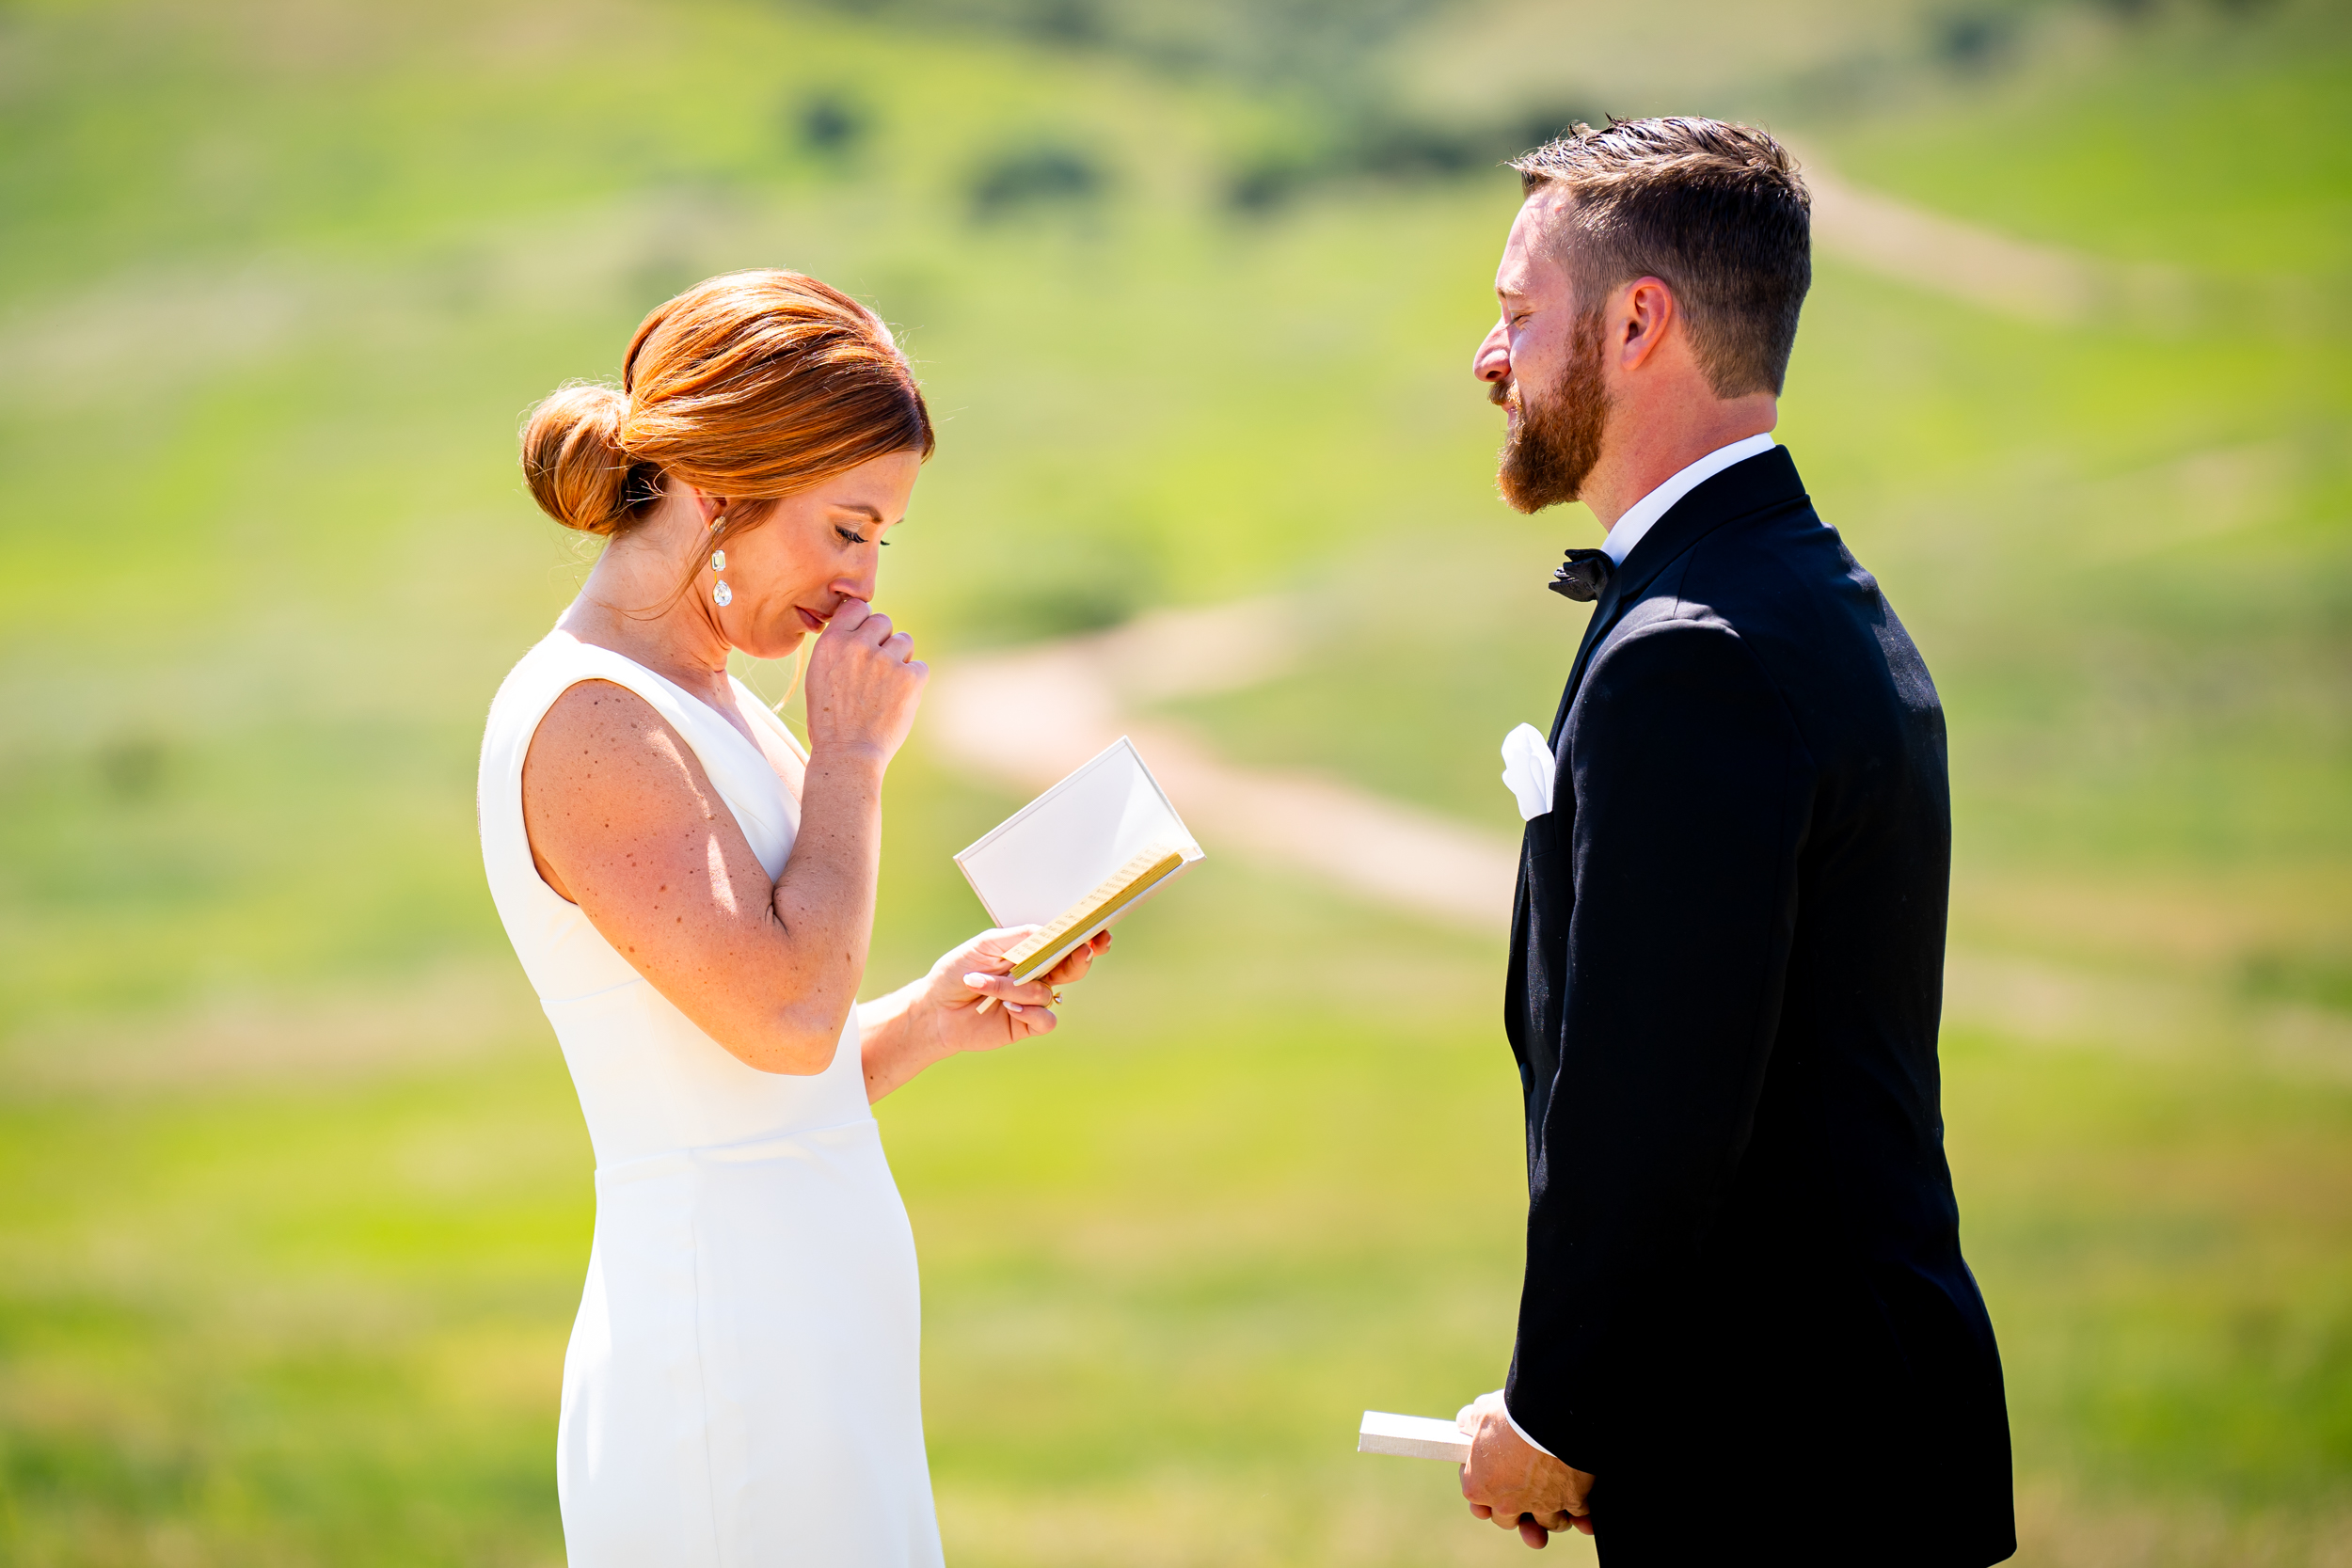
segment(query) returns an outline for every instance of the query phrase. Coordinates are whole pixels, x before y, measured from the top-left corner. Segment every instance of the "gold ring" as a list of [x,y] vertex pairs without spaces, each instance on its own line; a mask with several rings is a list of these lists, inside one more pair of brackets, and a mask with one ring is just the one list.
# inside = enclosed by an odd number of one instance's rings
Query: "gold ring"
[[1062,1005],[1063,999],[1061,991],[1057,990],[1051,993],[1051,1005],[1057,1006]]

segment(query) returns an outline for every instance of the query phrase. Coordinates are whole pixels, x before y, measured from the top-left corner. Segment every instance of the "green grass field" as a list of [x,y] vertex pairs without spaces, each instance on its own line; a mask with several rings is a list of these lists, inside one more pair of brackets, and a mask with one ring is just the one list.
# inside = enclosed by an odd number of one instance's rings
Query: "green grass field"
[[[1514,189],[1507,174],[1346,160],[1357,144],[1444,147],[1558,106],[1756,115],[1857,184],[2161,284],[2155,305],[2058,327],[2010,320],[1823,249],[1780,434],[1930,657],[1951,717],[1958,850],[1946,1109],[1969,1252],[2003,1335],[2028,1562],[2074,1566],[2352,1562],[2352,27],[2327,3],[1679,6],[1674,51],[1640,17],[1577,3],[1251,7],[906,0],[878,9],[710,1],[411,6],[21,2],[0,12],[0,1562],[41,1566],[560,1561],[551,1465],[557,1379],[591,1225],[590,1153],[561,1063],[483,895],[469,800],[480,718],[500,677],[574,591],[586,556],[529,507],[512,459],[519,413],[559,380],[609,374],[635,319],[678,284],[734,265],[797,264],[873,299],[905,332],[945,425],[883,594],[936,657],[1112,623],[1139,609],[1281,590],[1313,626],[1312,656],[1257,685],[1168,709],[1238,763],[1309,767],[1508,833],[1493,748],[1511,723],[1549,714],[1579,620],[1540,584],[1589,516],[1516,517],[1490,495],[1494,416],[1466,378]],[[1447,1470],[1349,1451],[1364,1406],[1439,1412],[1501,1381],[1514,1306],[1521,1179],[1515,1076],[1497,1027],[1501,947],[1384,914],[1212,846],[1210,864],[1134,924],[1051,1043],[943,1067],[881,1108],[924,1259],[928,1433],[950,1558],[961,1565],[1493,1562],[1520,1548],[1463,1514]],[[877,990],[968,929],[979,913],[946,857],[1013,806],[925,751],[920,731],[893,775]]]

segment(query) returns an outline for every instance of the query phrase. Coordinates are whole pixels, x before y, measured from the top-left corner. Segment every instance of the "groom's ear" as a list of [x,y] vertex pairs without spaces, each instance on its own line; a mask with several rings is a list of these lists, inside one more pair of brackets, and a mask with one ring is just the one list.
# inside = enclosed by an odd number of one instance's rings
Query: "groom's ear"
[[1678,307],[1672,291],[1662,278],[1646,275],[1613,292],[1610,313],[1618,370],[1631,374],[1655,361],[1678,324]]

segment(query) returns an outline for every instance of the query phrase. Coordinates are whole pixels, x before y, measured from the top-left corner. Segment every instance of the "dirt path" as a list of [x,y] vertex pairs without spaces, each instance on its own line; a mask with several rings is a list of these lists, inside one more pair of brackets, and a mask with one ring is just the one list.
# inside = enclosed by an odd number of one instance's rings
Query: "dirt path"
[[[1323,775],[1240,768],[1179,726],[1133,717],[1135,707],[1169,697],[1239,688],[1280,674],[1298,653],[1280,632],[1296,620],[1257,602],[1149,616],[1111,632],[949,661],[935,677],[917,733],[954,766],[1019,791],[1041,790],[1121,734],[1133,736],[1213,855],[1234,854],[1299,873],[1388,910],[1499,942],[1507,928],[1518,852],[1515,842]],[[196,1085],[359,1077],[544,1046],[545,1022],[512,960],[497,958],[401,981],[226,998],[157,1016],[95,1018],[23,1036],[0,1052],[0,1087],[15,1092],[172,1093]],[[2287,1078],[2352,1083],[2352,1021],[2314,1006],[2250,1006],[2232,992],[2192,981],[2090,973],[2017,955],[1957,949],[1947,959],[1947,1026],[1981,1026],[2013,1041],[2162,1057],[2237,1053]]]
[[[1124,733],[1133,737],[1206,848],[1287,868],[1414,918],[1497,939],[1507,933],[1518,855],[1517,842],[1316,773],[1248,769],[1228,762],[1182,726],[1134,717],[1134,708],[1156,700],[1240,688],[1281,674],[1298,654],[1279,629],[1295,623],[1269,600],[1153,613],[1119,629],[1020,649],[955,658],[936,674],[919,728],[926,743],[957,766],[1020,791],[1041,790]],[[2206,985],[2083,972],[2009,954],[1956,950],[1947,957],[1946,1022],[1986,1028],[2021,1042],[2064,1047],[2095,1046],[2155,1057],[2238,1050],[2286,1076],[2352,1083],[2352,1022],[2317,1008],[2250,1005]]]
[[1267,602],[1253,602],[1196,610],[1154,612],[1119,629],[1020,650],[957,659],[935,677],[926,702],[924,731],[929,743],[956,763],[1020,790],[1041,790],[1123,734],[1132,736],[1199,836],[1211,845],[1299,870],[1391,909],[1490,934],[1508,929],[1518,857],[1517,846],[1438,816],[1313,773],[1249,770],[1225,762],[1178,726],[1131,718],[1132,704],[1251,685],[1289,666],[1295,652],[1275,629],[1289,623]]

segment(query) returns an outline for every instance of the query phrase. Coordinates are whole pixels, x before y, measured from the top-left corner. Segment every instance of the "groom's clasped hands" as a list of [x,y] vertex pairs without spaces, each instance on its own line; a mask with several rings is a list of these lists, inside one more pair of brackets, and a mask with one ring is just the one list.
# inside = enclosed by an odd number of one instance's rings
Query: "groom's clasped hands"
[[1456,1416],[1456,1427],[1471,1440],[1470,1457],[1461,1469],[1461,1489],[1473,1515],[1505,1528],[1516,1528],[1527,1545],[1547,1546],[1549,1534],[1573,1528],[1590,1536],[1594,1529],[1587,1504],[1595,1477],[1575,1469],[1527,1441],[1508,1419],[1502,1391],[1495,1391],[1464,1407]]

